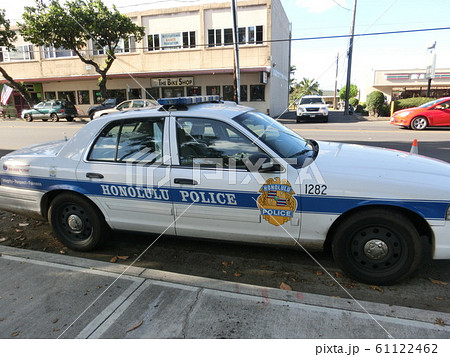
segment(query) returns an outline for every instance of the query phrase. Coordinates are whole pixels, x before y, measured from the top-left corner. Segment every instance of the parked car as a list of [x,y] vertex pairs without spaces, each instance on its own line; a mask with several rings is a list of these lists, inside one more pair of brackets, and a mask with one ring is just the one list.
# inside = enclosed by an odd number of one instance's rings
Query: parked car
[[37,104],[30,109],[26,109],[21,112],[21,117],[27,121],[30,122],[36,119],[41,119],[42,121],[46,121],[50,120],[56,122],[61,118],[65,118],[67,121],[71,122],[77,115],[77,110],[75,106],[71,102],[64,100],[51,100],[47,101],[44,101]]
[[115,107],[117,105],[122,102],[125,99],[121,97],[116,97],[118,98],[109,98],[105,100],[100,104],[95,106],[92,106],[89,108],[87,113],[91,120],[92,120],[95,112],[97,111]]
[[113,108],[101,110],[96,111],[91,119],[95,119],[108,114],[123,111],[133,110],[141,108],[151,108],[159,106],[157,102],[153,100],[145,99],[135,99],[131,100],[128,100],[121,103]]
[[450,126],[450,97],[446,97],[428,102],[418,107],[404,109],[394,112],[391,118],[391,124],[409,128],[416,130],[422,130],[428,127],[439,126]]
[[[450,164],[411,153],[364,146],[305,139],[273,119],[248,107],[220,101],[218,95],[204,98],[194,97],[160,99],[161,108],[111,114],[93,121],[82,127],[70,140],[38,145],[10,153],[0,159],[0,208],[48,219],[58,239],[70,249],[85,251],[93,249],[110,237],[111,229],[246,242],[268,245],[316,249],[330,247],[336,261],[350,278],[372,284],[392,284],[411,275],[427,258],[450,259]],[[214,102],[193,104],[208,99]]]
[[312,95],[305,95],[299,100],[297,107],[297,123],[301,121],[306,118],[306,119],[310,119],[321,118],[323,122],[328,122],[328,106],[325,102],[324,98],[320,96]]

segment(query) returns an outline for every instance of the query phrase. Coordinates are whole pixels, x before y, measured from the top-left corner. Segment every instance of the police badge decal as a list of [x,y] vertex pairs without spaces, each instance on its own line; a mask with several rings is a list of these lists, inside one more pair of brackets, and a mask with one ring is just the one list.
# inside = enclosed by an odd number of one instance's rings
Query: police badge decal
[[289,181],[285,179],[282,180],[278,177],[274,178],[269,178],[264,184],[259,191],[261,193],[257,200],[257,204],[264,219],[270,223],[277,226],[281,225],[291,220],[297,207],[297,201],[294,197],[295,193]]

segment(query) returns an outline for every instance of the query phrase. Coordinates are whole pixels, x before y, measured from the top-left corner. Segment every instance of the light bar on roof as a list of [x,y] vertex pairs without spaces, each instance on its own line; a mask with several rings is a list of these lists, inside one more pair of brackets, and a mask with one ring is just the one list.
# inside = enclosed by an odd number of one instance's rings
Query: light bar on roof
[[216,102],[220,101],[220,96],[218,95],[211,95],[207,96],[195,96],[185,97],[165,98],[161,98],[157,100],[159,104],[164,106],[175,105],[185,105],[198,104],[205,103]]

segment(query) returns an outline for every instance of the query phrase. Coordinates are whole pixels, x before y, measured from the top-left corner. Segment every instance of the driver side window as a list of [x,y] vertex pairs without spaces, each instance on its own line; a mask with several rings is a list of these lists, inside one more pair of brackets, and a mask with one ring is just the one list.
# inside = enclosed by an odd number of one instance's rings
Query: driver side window
[[180,165],[187,166],[197,165],[204,167],[216,167],[246,169],[245,161],[248,157],[261,151],[254,143],[231,126],[219,121],[207,119],[187,118],[177,118],[177,141],[180,161]]

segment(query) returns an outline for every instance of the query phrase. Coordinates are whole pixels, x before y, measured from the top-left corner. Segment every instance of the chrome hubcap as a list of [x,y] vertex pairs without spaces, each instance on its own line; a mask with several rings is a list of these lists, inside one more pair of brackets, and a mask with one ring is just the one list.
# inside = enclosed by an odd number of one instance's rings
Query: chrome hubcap
[[389,249],[387,245],[384,241],[377,239],[374,239],[367,241],[364,246],[364,253],[367,257],[371,259],[378,260],[386,257]]
[[67,219],[67,223],[70,229],[77,233],[81,232],[83,227],[83,223],[80,217],[76,215],[72,214]]

